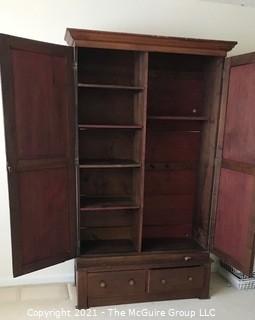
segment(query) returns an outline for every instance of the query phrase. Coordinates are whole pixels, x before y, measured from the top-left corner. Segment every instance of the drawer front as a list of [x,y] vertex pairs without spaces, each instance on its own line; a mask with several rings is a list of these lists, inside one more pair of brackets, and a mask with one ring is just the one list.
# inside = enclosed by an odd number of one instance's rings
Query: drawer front
[[180,291],[183,289],[198,289],[203,287],[204,279],[204,267],[191,267],[187,268],[182,268],[160,269],[149,270],[149,293],[166,293],[173,290]]
[[121,256],[95,257],[81,257],[77,259],[77,264],[78,268],[86,268],[90,272],[103,272],[106,270],[106,266],[113,267],[118,266],[118,270],[122,269],[127,271],[128,269],[133,270],[135,266],[143,268],[169,268],[194,266],[198,266],[209,263],[210,261],[208,252],[198,252],[194,253],[189,252],[183,253],[156,252],[152,254],[144,252],[142,255],[132,254],[125,257],[125,259]]
[[134,271],[126,271],[106,272],[102,272],[88,273],[88,293],[89,297],[108,297],[121,296],[142,294],[145,293],[146,280],[145,271],[143,270],[138,270]]

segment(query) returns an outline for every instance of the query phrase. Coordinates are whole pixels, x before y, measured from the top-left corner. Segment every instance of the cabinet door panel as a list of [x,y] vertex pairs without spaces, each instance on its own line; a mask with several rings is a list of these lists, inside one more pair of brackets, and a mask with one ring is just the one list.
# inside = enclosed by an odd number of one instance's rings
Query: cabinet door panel
[[75,129],[74,88],[72,70],[72,48],[60,46],[3,35],[0,38],[0,53],[2,88],[6,138],[6,143],[11,222],[13,265],[13,271],[15,276],[23,274],[67,260],[75,256],[76,246],[76,236],[75,171],[74,159],[75,155]]
[[255,111],[254,107],[255,99],[255,63],[251,63],[243,65],[232,66],[230,72],[229,87],[227,108],[225,128],[223,154],[223,159],[228,159],[245,163],[250,163],[255,166],[255,145],[254,141],[255,133]]
[[254,259],[255,211],[255,146],[254,142],[255,130],[255,111],[254,107],[255,97],[255,66],[254,55],[245,55],[229,59],[227,71],[228,87],[225,83],[225,106],[223,103],[223,109],[222,114],[225,121],[221,120],[219,140],[217,154],[217,159],[219,164],[216,168],[216,178],[218,176],[218,186],[216,212],[214,228],[213,251],[223,260],[248,275],[252,274]]
[[251,213],[255,212],[255,202],[254,198],[255,192],[255,177],[242,172],[239,172],[222,168],[220,180],[219,191],[217,214],[217,220],[215,228],[215,236],[214,245],[215,251],[219,250],[219,255],[226,254],[227,256],[223,256],[224,261],[226,259],[230,261],[232,265],[246,273],[249,274],[251,268],[253,252],[253,240],[254,232],[251,227],[253,223]]

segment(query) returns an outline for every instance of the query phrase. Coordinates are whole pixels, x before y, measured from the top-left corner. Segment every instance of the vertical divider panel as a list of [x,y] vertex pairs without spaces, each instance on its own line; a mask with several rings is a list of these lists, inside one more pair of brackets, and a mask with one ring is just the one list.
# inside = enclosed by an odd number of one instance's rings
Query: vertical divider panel
[[220,112],[219,108],[221,97],[222,75],[224,60],[223,58],[217,58],[209,64],[206,74],[205,101],[205,115],[209,120],[204,126],[201,132],[201,144],[200,159],[198,185],[196,212],[193,223],[194,224],[193,235],[197,242],[206,249],[208,249],[208,241],[210,221],[210,217],[211,195],[213,187],[214,165],[216,150],[216,143],[218,126],[219,112]]
[[140,207],[136,216],[135,226],[134,231],[135,229],[134,240],[136,249],[139,253],[142,248],[142,232],[143,218],[144,196],[144,187],[145,165],[146,126],[147,110],[147,97],[148,75],[148,52],[137,52],[135,59],[135,85],[144,87],[144,89],[135,96],[134,107],[134,116],[138,123],[142,124],[142,130],[137,133],[134,152],[134,156],[141,164],[140,170],[135,173],[134,180],[134,188],[138,188],[135,193],[136,197],[136,202],[140,203]]
[[222,90],[220,108],[219,122],[218,127],[218,131],[216,145],[215,164],[213,184],[211,205],[210,216],[211,217],[210,222],[209,246],[209,250],[212,251],[213,249],[213,241],[215,229],[216,218],[216,214],[218,198],[218,193],[220,178],[220,174],[222,162],[222,158],[224,137],[224,133],[226,117],[227,104],[228,96],[229,80],[230,72],[231,58],[227,58],[224,63],[222,83]]
[[80,255],[80,182],[79,161],[79,142],[78,111],[78,59],[78,47],[73,47],[74,52],[73,56],[74,56],[73,68],[74,74],[75,97],[75,171],[76,177],[75,175],[76,182],[75,180],[76,186],[76,201],[77,215],[76,219],[77,227],[77,255]]

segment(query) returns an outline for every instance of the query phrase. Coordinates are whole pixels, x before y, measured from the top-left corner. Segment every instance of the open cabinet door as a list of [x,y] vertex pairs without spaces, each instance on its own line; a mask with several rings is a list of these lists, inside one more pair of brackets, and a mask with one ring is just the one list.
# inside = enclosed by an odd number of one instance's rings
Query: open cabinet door
[[75,171],[74,160],[75,123],[74,92],[72,69],[72,48],[63,46],[55,45],[4,35],[0,35],[0,59],[5,126],[11,225],[13,265],[14,276],[20,275],[62,262],[75,256],[76,238]]
[[253,269],[254,257],[255,211],[255,54],[249,54],[228,59],[226,63],[221,115],[216,163],[215,189],[214,192],[216,196],[215,203],[212,208],[215,209],[216,214],[214,222],[213,241],[213,252],[224,261],[242,271],[244,274],[251,275]]

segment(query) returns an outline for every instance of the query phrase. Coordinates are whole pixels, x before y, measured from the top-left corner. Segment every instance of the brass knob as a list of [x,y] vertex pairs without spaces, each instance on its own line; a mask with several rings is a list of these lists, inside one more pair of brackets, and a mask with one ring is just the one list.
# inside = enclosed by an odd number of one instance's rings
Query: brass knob
[[101,288],[106,288],[106,282],[104,281],[100,281],[100,283],[99,284]]
[[161,279],[161,284],[164,285],[166,284],[166,280],[165,279]]
[[185,256],[184,259],[186,262],[191,260],[193,258],[189,256]]
[[188,281],[193,281],[193,277],[191,276],[189,276],[188,279]]
[[131,279],[130,279],[128,283],[129,283],[130,286],[134,286],[135,284],[135,280]]

